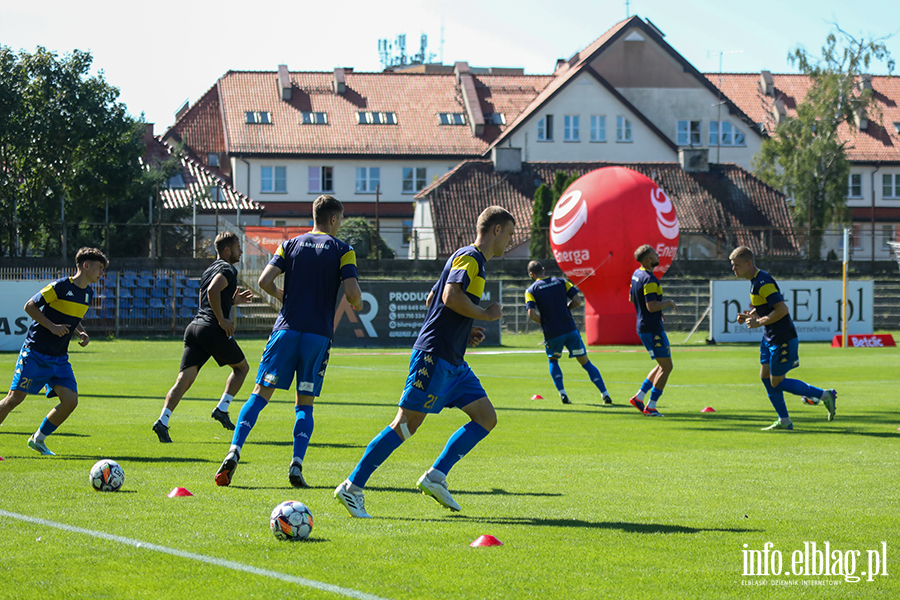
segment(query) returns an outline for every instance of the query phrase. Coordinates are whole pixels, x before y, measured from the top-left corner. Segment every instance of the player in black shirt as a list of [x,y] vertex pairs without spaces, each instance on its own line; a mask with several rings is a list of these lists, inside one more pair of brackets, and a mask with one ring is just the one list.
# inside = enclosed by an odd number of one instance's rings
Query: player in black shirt
[[227,380],[225,390],[211,416],[229,430],[235,429],[228,414],[229,404],[240,389],[249,371],[249,366],[242,351],[233,337],[235,326],[230,318],[231,306],[251,302],[253,293],[249,290],[240,290],[237,285],[237,270],[233,265],[240,260],[242,253],[239,238],[233,232],[222,232],[214,239],[218,259],[205,270],[201,278],[198,313],[184,331],[184,350],[179,373],[175,383],[166,396],[162,413],[152,428],[162,443],[170,443],[169,428],[169,418],[183,396],[194,382],[200,369],[212,356],[220,366],[228,365],[233,369]]

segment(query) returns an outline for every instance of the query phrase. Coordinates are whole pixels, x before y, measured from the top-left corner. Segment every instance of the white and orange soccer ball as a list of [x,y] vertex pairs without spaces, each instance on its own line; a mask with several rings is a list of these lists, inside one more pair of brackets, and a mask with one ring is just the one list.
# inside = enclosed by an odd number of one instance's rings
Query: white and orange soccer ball
[[89,480],[94,489],[99,491],[114,492],[119,490],[124,483],[124,472],[121,466],[115,461],[108,459],[102,459],[93,465],[90,471]]
[[313,528],[313,517],[308,507],[303,503],[296,501],[285,501],[275,507],[270,516],[270,527],[274,536],[279,540],[288,541],[298,541],[307,539]]

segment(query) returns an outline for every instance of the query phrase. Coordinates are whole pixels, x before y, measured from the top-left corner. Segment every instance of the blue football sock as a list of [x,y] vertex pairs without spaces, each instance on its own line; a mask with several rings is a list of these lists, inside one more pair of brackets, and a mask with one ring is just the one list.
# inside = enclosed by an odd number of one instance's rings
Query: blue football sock
[[293,458],[298,459],[302,462],[306,453],[314,427],[313,414],[313,406],[300,405],[295,407],[296,418],[293,430]]
[[640,388],[640,391],[645,394],[650,391],[653,386],[652,382],[649,379],[645,379]]
[[810,385],[800,380],[788,379],[783,379],[777,387],[783,392],[787,392],[794,395],[801,396],[805,396],[815,398],[821,398],[824,392],[824,390]]
[[36,441],[43,442],[47,437],[57,430],[58,426],[52,423],[45,417],[42,422],[34,436]]
[[452,469],[455,464],[489,434],[489,431],[477,423],[471,421],[460,428],[449,438],[443,451],[434,464],[432,468],[446,474]]
[[789,419],[789,415],[786,406],[784,398],[783,391],[779,389],[773,388],[769,379],[761,379],[766,389],[769,398],[780,419]]
[[555,386],[558,391],[564,391],[563,374],[558,360],[549,360],[549,370]]
[[371,475],[404,441],[389,425],[383,430],[370,442],[356,467],[349,477],[351,483],[363,489]]
[[606,396],[607,390],[600,373],[596,366],[595,366],[589,361],[581,366],[588,373],[591,380],[602,394]]
[[241,449],[249,433],[255,424],[261,411],[267,405],[267,401],[261,396],[257,394],[251,394],[247,401],[243,405],[238,416],[238,422],[233,435],[232,446]]
[[663,389],[659,389],[655,387],[652,387],[650,393],[650,398],[651,402],[655,402],[659,400],[659,399],[663,393]]

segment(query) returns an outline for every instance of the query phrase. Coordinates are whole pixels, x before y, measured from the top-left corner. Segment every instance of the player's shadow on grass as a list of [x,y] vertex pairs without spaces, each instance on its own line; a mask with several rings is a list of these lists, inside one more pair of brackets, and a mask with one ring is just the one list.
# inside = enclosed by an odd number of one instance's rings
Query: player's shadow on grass
[[[117,461],[126,462],[149,463],[203,463],[218,464],[219,460],[211,460],[193,457],[150,456],[143,456],[139,457],[135,456],[107,455],[58,455],[52,460],[68,460],[91,461],[97,461],[106,458],[112,458]],[[38,454],[34,458],[41,458]]]
[[[540,497],[562,497],[562,493],[515,492],[510,492],[500,488],[496,488],[491,490],[455,490],[454,494],[462,495],[483,496],[517,496]],[[378,491],[422,494],[422,491],[413,486],[400,488],[394,487],[386,487],[368,486],[365,491]]]
[[613,522],[593,522],[577,519],[557,519],[521,518],[511,517],[505,518],[475,517],[463,515],[453,515],[445,518],[449,520],[461,520],[496,525],[516,525],[608,529],[620,530],[627,533],[658,534],[692,534],[708,532],[742,533],[759,532],[763,530],[740,528],[706,528],[647,523]]
[[[92,437],[88,434],[84,434],[68,432],[56,432],[53,434],[53,438],[66,437]],[[34,432],[33,430],[23,431],[13,431],[3,430],[5,431],[0,431],[0,435],[18,435],[29,436]]]

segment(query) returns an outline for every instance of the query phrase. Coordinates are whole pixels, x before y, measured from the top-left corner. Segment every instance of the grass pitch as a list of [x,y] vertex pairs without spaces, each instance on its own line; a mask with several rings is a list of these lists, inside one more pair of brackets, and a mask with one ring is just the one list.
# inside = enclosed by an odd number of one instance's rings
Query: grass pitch
[[[900,598],[900,522],[897,486],[900,367],[900,349],[832,349],[822,343],[801,343],[801,367],[790,376],[839,391],[837,420],[827,422],[824,407],[803,407],[795,396],[786,398],[796,429],[793,433],[760,432],[776,418],[758,378],[758,349],[754,346],[674,346],[674,371],[659,406],[666,418],[645,418],[627,404],[653,363],[637,348],[602,348],[591,354],[616,402],[607,408],[575,360],[562,365],[572,406],[559,404],[537,336],[505,337],[505,348],[470,352],[468,359],[498,410],[499,424],[492,434],[454,468],[447,480],[463,512],[451,514],[413,487],[466,417],[454,409],[433,417],[371,477],[365,500],[374,520],[353,520],[332,497],[333,488],[350,473],[371,438],[393,418],[406,374],[409,352],[334,350],[315,413],[316,427],[303,471],[313,490],[293,490],[287,480],[294,415],[292,393],[278,391],[252,431],[231,487],[217,488],[212,478],[230,443],[230,434],[209,417],[228,372],[209,363],[171,418],[173,444],[161,445],[150,429],[179,367],[180,341],[100,341],[82,349],[73,344],[71,358],[80,386],[80,406],[47,444],[59,457],[41,457],[25,444],[53,403],[32,395],[0,427],[0,550],[0,598],[314,598],[375,597],[388,599],[567,598]],[[316,525],[308,542],[277,542],[268,529],[271,508],[290,498],[309,505]],[[127,482],[119,493],[97,493],[88,485],[88,468],[101,457],[119,461]],[[828,541],[836,576],[805,574],[803,552],[814,541],[820,551]],[[258,361],[265,340],[241,341],[251,367]],[[498,537],[503,547],[469,548],[469,543],[484,533]],[[15,354],[0,355],[0,376],[12,377]],[[231,409],[233,419],[252,388],[250,377]],[[189,488],[194,497],[170,499],[165,495],[176,486]],[[872,578],[868,550],[887,562]],[[66,530],[9,515],[31,516],[78,529]],[[763,555],[770,575],[748,574],[748,556],[757,561],[749,571],[760,574]]]

